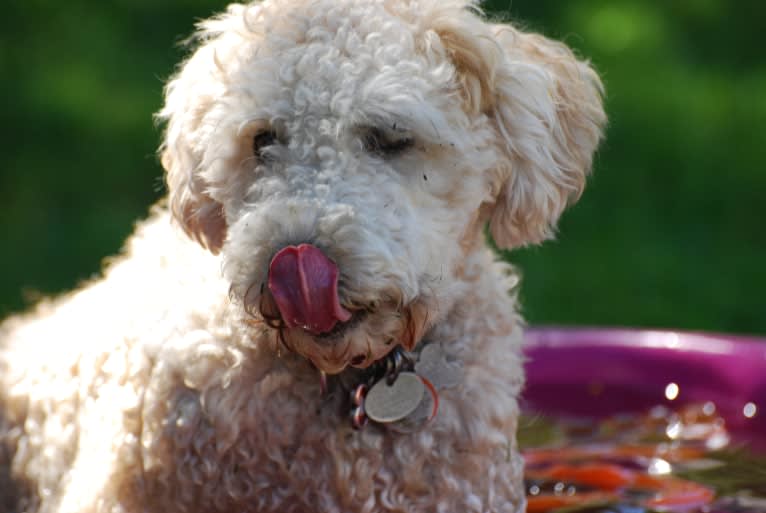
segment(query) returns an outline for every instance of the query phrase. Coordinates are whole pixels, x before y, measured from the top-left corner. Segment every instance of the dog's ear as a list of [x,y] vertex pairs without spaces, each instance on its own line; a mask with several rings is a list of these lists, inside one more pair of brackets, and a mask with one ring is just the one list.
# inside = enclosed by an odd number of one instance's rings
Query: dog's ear
[[464,16],[435,18],[435,29],[456,68],[460,87],[468,110],[489,116],[496,130],[498,147],[504,157],[489,174],[496,202],[488,219],[491,233],[499,247],[510,248],[539,242],[552,237],[558,219],[564,209],[580,197],[606,119],[602,104],[602,85],[597,75],[586,62],[579,61],[567,47],[538,35],[525,33],[509,25],[490,25],[471,12],[464,11]]
[[202,168],[203,157],[191,139],[199,129],[202,117],[212,102],[209,96],[203,91],[194,90],[193,72],[194,65],[192,57],[177,76],[170,81],[165,91],[165,105],[157,115],[157,119],[166,123],[165,136],[160,149],[161,155],[161,162],[166,172],[169,208],[174,218],[180,225],[188,236],[216,255],[222,248],[226,235],[227,225],[222,205],[211,198],[208,192],[208,185],[202,175]]

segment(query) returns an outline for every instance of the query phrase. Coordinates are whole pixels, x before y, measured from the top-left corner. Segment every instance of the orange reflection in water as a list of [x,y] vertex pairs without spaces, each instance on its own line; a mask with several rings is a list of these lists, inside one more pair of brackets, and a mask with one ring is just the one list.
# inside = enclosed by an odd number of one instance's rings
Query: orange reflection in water
[[717,464],[708,457],[710,451],[726,445],[730,439],[722,419],[716,415],[715,404],[707,403],[686,407],[676,413],[659,406],[645,415],[615,417],[599,422],[557,420],[554,429],[558,436],[544,445],[525,449],[528,513],[541,513],[593,505],[621,504],[636,508],[629,511],[654,510],[677,512],[701,511],[715,500],[715,492],[711,487],[680,477],[676,474],[684,469]]

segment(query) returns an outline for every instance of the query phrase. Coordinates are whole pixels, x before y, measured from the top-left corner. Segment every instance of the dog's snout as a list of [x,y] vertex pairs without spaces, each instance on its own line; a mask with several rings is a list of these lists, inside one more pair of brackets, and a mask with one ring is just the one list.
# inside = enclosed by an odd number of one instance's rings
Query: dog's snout
[[338,279],[339,273],[337,265],[315,246],[308,244],[301,244],[297,246],[288,246],[280,250],[273,258],[269,267],[268,288],[287,327],[298,327],[316,335],[328,332],[333,329],[338,322],[347,322],[352,314],[341,305],[338,294]]

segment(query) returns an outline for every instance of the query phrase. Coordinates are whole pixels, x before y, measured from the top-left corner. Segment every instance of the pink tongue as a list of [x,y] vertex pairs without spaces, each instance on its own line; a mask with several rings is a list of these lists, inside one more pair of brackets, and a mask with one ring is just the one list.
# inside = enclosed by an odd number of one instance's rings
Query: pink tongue
[[288,246],[279,251],[272,259],[269,271],[268,286],[280,311],[282,318],[288,327],[299,327],[314,334],[320,334],[330,331],[338,321],[344,322],[350,319],[351,313],[340,305],[337,289],[338,283],[338,267],[316,247],[308,244],[302,244],[298,246]]

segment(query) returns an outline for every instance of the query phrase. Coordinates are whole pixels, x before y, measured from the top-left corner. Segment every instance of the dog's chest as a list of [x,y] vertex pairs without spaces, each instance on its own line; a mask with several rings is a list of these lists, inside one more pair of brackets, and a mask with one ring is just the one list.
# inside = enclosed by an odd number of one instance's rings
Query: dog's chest
[[[464,460],[461,455],[471,451],[471,440],[454,432],[461,429],[451,418],[460,408],[460,386],[454,386],[440,394],[440,407],[445,415],[410,433],[401,433],[381,425],[371,424],[360,430],[353,429],[346,399],[337,393],[321,395],[318,373],[292,373],[285,369],[278,369],[255,381],[244,375],[223,387],[202,391],[181,387],[169,392],[166,400],[152,402],[166,405],[164,412],[150,411],[142,444],[145,484],[149,495],[169,505],[179,501],[187,503],[191,511],[222,511],[237,508],[246,511],[276,511],[288,504],[324,504],[323,510],[338,510],[339,504],[360,504],[379,493],[386,476],[412,475],[403,485],[439,490],[438,476]],[[494,451],[498,457],[504,457],[504,447]]]

